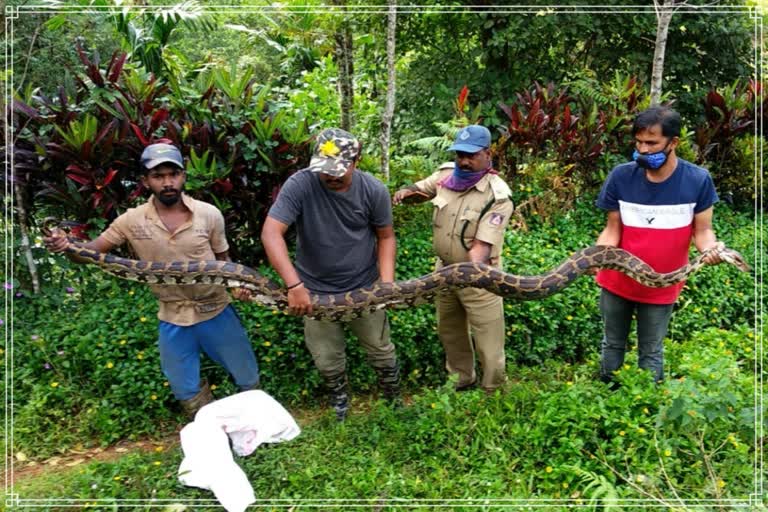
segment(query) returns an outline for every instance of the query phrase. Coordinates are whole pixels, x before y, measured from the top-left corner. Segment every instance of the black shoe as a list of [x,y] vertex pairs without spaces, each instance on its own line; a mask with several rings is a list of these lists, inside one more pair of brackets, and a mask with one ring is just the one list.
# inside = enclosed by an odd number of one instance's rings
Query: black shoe
[[333,408],[338,421],[344,421],[347,415],[350,406],[349,391],[349,386],[346,374],[341,374],[336,376],[330,377],[325,379],[329,394],[329,403]]
[[386,401],[397,406],[402,406],[402,401],[400,389],[400,368],[399,363],[395,360],[394,366],[382,368],[374,368],[378,376],[378,383],[382,398]]
[[454,388],[456,392],[460,392],[472,390],[472,389],[476,388],[477,384],[477,380],[467,384],[462,385],[458,385]]

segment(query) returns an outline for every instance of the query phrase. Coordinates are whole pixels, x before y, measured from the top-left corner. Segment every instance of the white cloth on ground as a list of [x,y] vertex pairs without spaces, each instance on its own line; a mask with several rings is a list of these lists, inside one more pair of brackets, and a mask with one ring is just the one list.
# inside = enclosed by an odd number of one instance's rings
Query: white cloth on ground
[[250,390],[208,404],[199,410],[194,420],[183,428],[180,434],[184,458],[179,467],[179,480],[186,485],[211,490],[224,508],[229,512],[243,512],[255,499],[253,490],[244,472],[235,462],[229,448],[228,435],[231,440],[234,451],[241,456],[249,456],[261,443],[274,443],[291,440],[300,434],[300,429],[288,411],[268,394],[260,390]]

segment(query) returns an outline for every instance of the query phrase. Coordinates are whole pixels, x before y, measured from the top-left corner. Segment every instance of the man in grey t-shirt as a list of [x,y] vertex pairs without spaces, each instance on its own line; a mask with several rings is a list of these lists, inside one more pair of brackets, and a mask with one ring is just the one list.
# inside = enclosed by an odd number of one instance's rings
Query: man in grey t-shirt
[[[309,292],[340,293],[371,285],[378,279],[385,283],[394,281],[395,256],[396,248],[389,194],[384,184],[369,174],[356,170],[361,148],[359,141],[350,133],[336,128],[321,132],[309,167],[294,174],[286,181],[268,215],[261,234],[263,244],[270,262],[286,284],[290,313],[304,316],[312,311]],[[378,374],[380,387],[385,398],[392,400],[399,398],[399,369],[394,346],[390,341],[389,324],[384,309],[345,323],[304,319],[305,342],[330,392],[330,400],[339,420],[345,419],[349,406],[349,389],[346,370],[344,324],[356,335],[367,354],[369,362]],[[296,264],[291,262],[285,240],[286,230],[295,223],[297,232]]]

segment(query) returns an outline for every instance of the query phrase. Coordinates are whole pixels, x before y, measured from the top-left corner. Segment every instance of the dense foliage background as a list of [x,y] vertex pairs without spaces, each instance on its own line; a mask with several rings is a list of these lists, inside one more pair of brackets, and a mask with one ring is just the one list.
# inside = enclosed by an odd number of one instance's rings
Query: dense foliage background
[[[656,26],[654,9],[607,2],[602,10],[553,8],[535,0],[527,10],[495,9],[476,3],[434,2],[431,9],[400,9],[397,28],[398,88],[389,177],[381,174],[379,136],[386,89],[386,16],[349,1],[353,15],[333,14],[319,2],[285,2],[281,9],[236,0],[214,12],[193,1],[128,7],[106,0],[79,0],[74,11],[22,11],[12,22],[13,63],[7,75],[14,94],[7,102],[13,169],[4,177],[14,224],[7,216],[2,226],[10,241],[4,278],[9,307],[4,321],[14,342],[0,347],[9,363],[12,435],[8,449],[22,462],[145,436],[161,438],[184,422],[159,368],[155,300],[145,287],[117,280],[44,252],[39,234],[47,215],[67,220],[76,236],[94,236],[119,214],[147,197],[137,178],[137,157],[147,143],[166,139],[180,145],[189,161],[187,191],[224,211],[233,258],[269,274],[258,237],[265,214],[285,179],[308,162],[314,133],[342,122],[340,58],[345,50],[354,54],[352,130],[365,143],[361,168],[385,180],[392,191],[425,176],[452,155],[445,151],[459,127],[478,121],[493,130],[495,165],[510,183],[517,208],[504,250],[505,269],[516,274],[540,274],[594,241],[605,219],[593,204],[606,173],[631,154],[630,122],[647,105]],[[762,305],[763,206],[760,173],[764,82],[755,73],[755,20],[739,0],[705,9],[694,1],[674,15],[667,45],[663,101],[681,111],[685,125],[678,154],[711,170],[721,201],[715,208],[715,233],[757,266],[752,277],[723,264],[690,278],[677,304],[667,343],[668,380],[654,387],[631,356],[619,377],[624,385],[614,394],[596,379],[601,330],[595,284],[587,277],[545,301],[505,303],[510,384],[500,395],[454,394],[446,384],[432,306],[391,312],[392,336],[402,360],[408,406],[395,412],[362,396],[375,395],[375,378],[356,343],[349,343],[349,370],[355,394],[364,405],[345,426],[334,425],[325,417],[306,426],[300,440],[273,448],[243,462],[259,496],[275,498],[507,498],[568,499],[567,505],[611,506],[611,499],[651,499],[664,506],[684,506],[689,499],[742,499],[754,490],[756,470],[752,462],[762,449],[755,383],[765,376],[758,354],[764,332],[754,330]],[[264,389],[295,410],[312,409],[322,396],[319,377],[304,346],[300,320],[251,304],[237,304],[262,367]],[[55,482],[23,487],[24,496],[128,499],[209,497],[176,484],[173,471],[181,456],[174,450],[88,466]],[[423,275],[433,269],[429,207],[396,207],[399,279]],[[217,365],[205,360],[203,369],[219,398],[235,388]],[[344,30],[352,31],[352,45],[339,45]],[[33,271],[42,288],[35,294]]]

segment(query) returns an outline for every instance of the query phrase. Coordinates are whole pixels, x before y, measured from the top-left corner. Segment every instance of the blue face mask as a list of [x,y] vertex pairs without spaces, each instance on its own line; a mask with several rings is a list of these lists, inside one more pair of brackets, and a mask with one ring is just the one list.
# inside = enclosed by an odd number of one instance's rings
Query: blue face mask
[[645,154],[641,154],[636,150],[634,150],[632,157],[635,162],[641,167],[645,169],[659,169],[667,160],[668,154],[664,150],[655,153]]

